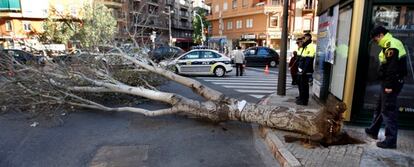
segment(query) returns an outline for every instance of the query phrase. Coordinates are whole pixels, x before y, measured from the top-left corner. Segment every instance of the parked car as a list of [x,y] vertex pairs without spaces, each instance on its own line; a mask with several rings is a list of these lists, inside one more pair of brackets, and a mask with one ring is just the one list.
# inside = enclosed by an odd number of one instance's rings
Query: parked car
[[214,50],[208,49],[195,49],[185,53],[172,61],[164,61],[159,64],[167,66],[172,66],[175,72],[179,74],[185,74],[206,75],[214,75],[219,77],[223,77],[227,73],[232,71],[231,59],[218,52]]
[[46,57],[40,55],[36,55],[22,50],[16,49],[3,49],[3,52],[12,56],[15,62],[15,63],[26,64],[31,64],[44,65],[46,62]]
[[170,46],[163,46],[156,48],[149,52],[150,57],[156,62],[159,62],[166,59],[172,59],[177,57],[181,55],[186,52],[184,50],[178,47]]
[[276,67],[279,63],[279,54],[274,50],[268,47],[259,46],[257,47],[251,47],[249,48],[244,51],[246,63],[247,66],[265,66],[267,65],[271,67]]

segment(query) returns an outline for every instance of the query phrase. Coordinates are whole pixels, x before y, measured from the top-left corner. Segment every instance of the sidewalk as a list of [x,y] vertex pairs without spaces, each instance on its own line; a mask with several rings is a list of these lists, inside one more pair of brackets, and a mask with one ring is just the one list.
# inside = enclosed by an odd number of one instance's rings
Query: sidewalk
[[[307,148],[299,143],[300,142],[288,143],[284,142],[283,136],[292,133],[264,127],[260,127],[256,129],[260,135],[265,141],[268,147],[274,155],[275,158],[279,161],[281,166],[313,166],[318,167],[323,166],[352,167],[359,166],[363,167],[378,166],[390,167],[399,166],[414,166],[414,131],[399,130],[398,142],[397,149],[382,149],[375,146],[377,141],[370,138],[365,135],[363,127],[344,125],[344,130],[351,136],[363,140],[366,144],[356,144],[333,146],[325,147]],[[299,107],[305,107],[303,106],[299,106],[294,103],[296,95],[298,97],[298,92],[297,88],[294,88],[286,90],[286,96],[278,96],[276,93],[271,95],[262,100],[262,104],[269,105],[276,105],[280,104]],[[306,108],[319,108],[322,106],[311,98],[309,104]],[[384,132],[382,128],[380,134],[379,138],[383,140]]]

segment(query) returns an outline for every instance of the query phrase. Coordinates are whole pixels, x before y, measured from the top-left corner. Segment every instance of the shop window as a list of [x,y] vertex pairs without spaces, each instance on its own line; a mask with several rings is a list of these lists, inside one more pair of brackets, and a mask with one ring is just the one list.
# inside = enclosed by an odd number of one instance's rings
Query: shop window
[[339,12],[337,31],[336,46],[334,54],[335,54],[335,61],[332,67],[332,70],[330,83],[330,87],[329,89],[332,94],[342,101],[343,95],[344,86],[345,82],[346,68],[348,57],[349,40],[350,36],[349,36],[351,29],[352,12],[352,8],[343,8]]
[[270,19],[270,27],[279,27],[279,16],[271,16]]
[[[407,75],[405,78],[405,84],[399,96],[397,109],[398,108],[401,114],[401,118],[408,123],[408,118],[414,118],[412,114],[414,110],[414,60],[414,5],[374,5],[372,11],[372,22],[371,26],[373,27],[381,25],[388,29],[391,35],[398,39],[403,43],[407,53],[406,55],[407,63]],[[369,46],[369,60],[367,84],[364,100],[364,109],[369,110],[375,110],[376,100],[379,95],[378,87],[381,86],[376,77],[378,73],[379,63],[378,55],[381,51],[381,50],[374,41]]]
[[12,22],[9,20],[7,20],[5,24],[6,28],[6,31],[13,31]]
[[232,21],[228,21],[230,22],[227,22],[227,29],[230,30],[232,29],[232,24],[233,26]]

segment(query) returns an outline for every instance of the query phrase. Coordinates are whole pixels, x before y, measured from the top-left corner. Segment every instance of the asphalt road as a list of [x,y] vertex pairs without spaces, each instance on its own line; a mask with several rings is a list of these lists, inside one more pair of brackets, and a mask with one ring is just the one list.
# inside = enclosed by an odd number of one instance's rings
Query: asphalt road
[[[218,124],[214,124],[195,119],[189,119],[182,115],[174,115],[151,118],[131,113],[115,113],[109,114],[96,111],[84,111],[70,113],[57,119],[50,120],[42,118],[29,118],[26,114],[18,113],[12,113],[0,115],[0,167],[36,167],[59,166],[71,167],[88,166],[148,166],[152,167],[163,166],[175,167],[214,166],[267,166],[269,162],[264,162],[255,148],[252,129],[250,124],[235,122],[229,122]],[[187,97],[200,99],[188,89],[171,82],[167,85],[163,86],[161,90],[175,91]],[[161,103],[146,103],[139,106],[150,109],[156,109],[166,107]],[[40,123],[36,128],[29,125],[36,121]]]

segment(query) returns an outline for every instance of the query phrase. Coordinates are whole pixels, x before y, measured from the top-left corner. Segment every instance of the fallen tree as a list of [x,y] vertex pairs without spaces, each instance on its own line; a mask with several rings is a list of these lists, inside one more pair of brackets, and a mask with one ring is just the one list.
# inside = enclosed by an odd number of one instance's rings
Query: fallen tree
[[[78,61],[74,64],[60,64],[49,62],[44,66],[19,64],[3,57],[1,65],[2,70],[1,75],[0,93],[1,99],[0,104],[3,110],[24,106],[31,110],[41,110],[38,106],[48,107],[57,106],[78,107],[110,112],[132,112],[142,114],[146,116],[157,116],[182,112],[211,120],[215,122],[227,121],[231,120],[254,123],[283,130],[292,131],[307,135],[310,140],[327,143],[337,140],[336,138],[341,135],[342,115],[346,108],[345,104],[339,104],[335,106],[324,108],[318,110],[298,109],[286,106],[277,106],[253,104],[239,99],[231,98],[192,79],[178,75],[148,60],[142,61],[128,55],[119,50],[121,54],[111,55],[133,62],[134,68],[129,70],[137,72],[144,71],[158,75],[186,86],[205,99],[205,102],[187,98],[177,94],[161,91],[145,82],[137,85],[131,85],[114,78],[113,71],[104,62],[97,58],[87,59],[92,61]],[[158,101],[169,104],[169,108],[152,111],[141,108],[127,106],[113,107],[102,104],[95,99],[82,96],[84,92],[97,94],[102,93],[109,93],[126,94]]]

